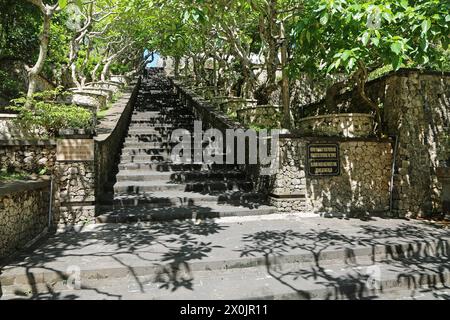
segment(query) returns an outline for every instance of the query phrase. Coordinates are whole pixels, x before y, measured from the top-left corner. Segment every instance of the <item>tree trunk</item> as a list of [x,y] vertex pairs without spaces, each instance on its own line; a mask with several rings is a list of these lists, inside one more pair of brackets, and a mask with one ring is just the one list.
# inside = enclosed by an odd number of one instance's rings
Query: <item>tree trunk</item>
[[31,98],[36,90],[37,83],[37,79],[43,68],[47,55],[50,36],[50,32],[51,20],[53,12],[47,8],[43,15],[44,20],[43,23],[43,30],[40,39],[40,46],[39,55],[38,59],[36,63],[28,72],[29,81],[27,94],[27,98]]
[[178,78],[179,76],[179,69],[180,59],[179,57],[175,57],[174,60],[174,74],[175,78]]
[[91,73],[91,80],[92,82],[96,82],[97,78],[97,73],[100,67],[101,67],[102,61],[99,61],[94,68]]
[[109,70],[111,65],[113,61],[113,59],[109,59],[104,66],[102,71],[101,74],[101,79],[102,81],[106,81],[106,79],[109,74]]
[[329,87],[326,91],[325,100],[325,104],[329,113],[338,113],[338,108],[336,99],[339,94],[340,94],[342,90],[349,86],[348,81],[340,81],[336,83],[335,83]]
[[283,119],[283,126],[287,129],[291,128],[290,104],[289,81],[289,77],[287,69],[287,65],[288,55],[287,48],[288,46],[284,26],[283,22],[281,22],[280,27],[280,36],[282,41],[281,52],[282,76],[282,82],[281,91],[282,97]]

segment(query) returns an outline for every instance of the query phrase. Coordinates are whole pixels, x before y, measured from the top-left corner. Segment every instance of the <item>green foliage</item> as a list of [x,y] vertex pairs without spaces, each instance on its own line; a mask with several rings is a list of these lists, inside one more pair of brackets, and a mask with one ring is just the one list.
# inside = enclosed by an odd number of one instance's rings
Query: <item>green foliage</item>
[[9,182],[17,180],[24,180],[28,179],[29,175],[29,174],[24,173],[20,172],[11,172],[4,169],[0,170],[0,181],[3,182]]
[[42,92],[34,94],[32,99],[28,99],[24,97],[12,100],[13,104],[9,109],[18,113],[17,122],[23,128],[30,131],[39,130],[43,130],[50,136],[56,136],[60,129],[66,129],[70,128],[81,129],[87,129],[91,128],[93,124],[92,115],[90,111],[84,108],[73,105],[69,105],[58,103],[58,98],[62,95],[60,87],[56,90]]
[[38,41],[40,29],[40,14],[39,9],[27,1],[5,0],[0,0],[0,63],[3,57],[9,57],[26,62],[27,64],[31,64],[37,57]]
[[310,0],[305,2],[305,9],[292,31],[292,36],[295,40],[294,47],[295,54],[294,59],[297,68],[321,73],[340,72],[351,73],[362,63],[370,69],[390,65],[395,70],[403,66],[426,67],[443,67],[445,63],[442,59],[442,50],[447,50],[449,39],[449,25],[450,19],[448,2],[439,0],[396,1],[344,0]]
[[6,97],[7,98],[11,98],[16,97],[19,95],[20,91],[19,92],[20,85],[17,81],[17,80],[11,78],[8,73],[1,70],[0,71],[0,93],[1,95]]

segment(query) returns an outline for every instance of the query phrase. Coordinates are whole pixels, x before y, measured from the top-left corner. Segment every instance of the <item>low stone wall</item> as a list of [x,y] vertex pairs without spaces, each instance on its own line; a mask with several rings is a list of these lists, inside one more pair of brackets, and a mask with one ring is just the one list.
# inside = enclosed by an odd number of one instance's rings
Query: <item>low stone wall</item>
[[324,136],[347,137],[368,137],[373,135],[374,121],[374,117],[369,114],[352,113],[350,114],[333,114],[309,117],[300,119],[297,123],[296,127],[301,134],[309,136]]
[[130,79],[130,77],[122,75],[111,75],[110,78],[109,82],[113,82],[118,83],[125,85],[128,85],[131,81],[132,83],[132,79]]
[[88,83],[86,84],[86,88],[99,88],[103,89],[112,90],[114,93],[119,91],[125,86],[123,85],[125,84],[116,82],[108,81],[100,81],[98,82],[94,82]]
[[[382,131],[392,137],[396,137],[398,144],[398,148],[395,159],[395,174],[393,191],[394,201],[394,211],[402,217],[428,216],[437,212],[442,212],[441,196],[442,192],[442,185],[437,178],[436,171],[439,166],[450,166],[450,144],[449,140],[450,128],[450,73],[428,72],[412,69],[402,69],[366,83],[367,95],[378,104],[382,106]],[[354,92],[347,92],[337,97],[338,108],[340,112],[370,112],[370,108],[361,109],[362,101]],[[324,100],[315,103],[298,107],[292,110],[297,124],[306,116],[322,114],[327,113]]]
[[85,107],[87,109],[91,110],[91,112],[95,113],[106,106],[107,99],[104,95],[96,93],[90,92],[74,92],[71,94],[64,98],[61,102],[70,104],[74,104],[81,107]]
[[102,201],[108,193],[112,191],[112,185],[113,179],[116,173],[117,165],[119,161],[119,156],[125,134],[129,124],[134,103],[136,99],[140,84],[140,78],[137,82],[133,82],[125,89],[123,94],[119,100],[108,110],[105,116],[97,127],[97,135],[94,139],[95,145],[96,199]]
[[[390,188],[392,157],[392,148],[390,140],[325,138],[313,137],[309,138],[289,135],[281,135],[280,139],[279,152],[279,169],[272,182],[270,202],[278,207],[280,211],[290,211],[324,213],[357,213],[364,212],[377,213],[388,213],[390,206]],[[308,170],[308,144],[338,144],[340,165],[339,174],[332,176],[312,176]]]
[[80,89],[77,88],[69,90],[75,93],[77,93],[83,94],[84,93],[91,94],[95,94],[96,96],[100,96],[102,101],[101,102],[103,106],[103,103],[106,107],[106,104],[112,99],[114,92],[112,91],[113,90],[94,87],[84,87]]
[[49,206],[50,194],[50,181],[28,181],[26,182],[17,182],[0,184],[0,261],[10,255],[23,248],[29,242],[43,232],[48,225]]
[[5,170],[5,169],[9,170],[31,172],[36,173],[46,168],[49,173],[53,172],[56,160],[56,140],[0,140],[0,169]]

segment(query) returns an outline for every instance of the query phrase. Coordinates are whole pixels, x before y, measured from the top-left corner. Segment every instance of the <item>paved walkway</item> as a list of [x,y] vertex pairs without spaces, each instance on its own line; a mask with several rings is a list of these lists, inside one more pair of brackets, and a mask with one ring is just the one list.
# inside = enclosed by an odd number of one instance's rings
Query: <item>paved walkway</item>
[[[371,264],[404,257],[433,257],[434,260],[426,260],[427,267],[450,271],[449,252],[450,231],[413,221],[374,218],[368,221],[327,218],[299,218],[296,214],[288,215],[275,214],[268,216],[212,219],[198,222],[190,221],[138,224],[99,224],[86,226],[77,231],[61,232],[49,238],[31,252],[18,257],[16,261],[4,268],[0,281],[6,290],[11,284],[52,283],[78,269],[86,281],[115,280],[114,286],[117,294],[125,289],[123,279],[136,278],[135,285],[139,289],[139,278],[151,274],[159,274],[159,282],[164,282],[151,298],[175,298],[174,291],[189,293],[198,282],[182,282],[185,273],[193,275],[196,271],[199,278],[221,277],[222,272],[234,272],[240,277],[247,272],[263,274],[267,272],[267,266],[272,264],[325,266]],[[413,270],[411,264],[388,264],[396,272]],[[317,275],[316,283],[327,281],[326,277]],[[303,274],[303,281],[310,281],[311,274]],[[208,297],[207,289],[199,296]],[[185,294],[177,298],[190,298]],[[415,261],[414,270],[420,265]],[[160,277],[163,272],[169,277]],[[246,286],[245,280],[241,285]]]

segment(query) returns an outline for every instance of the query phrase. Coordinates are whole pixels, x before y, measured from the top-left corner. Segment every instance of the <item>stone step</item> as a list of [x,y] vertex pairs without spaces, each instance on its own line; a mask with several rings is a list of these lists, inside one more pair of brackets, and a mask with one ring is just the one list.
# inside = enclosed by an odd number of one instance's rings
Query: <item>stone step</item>
[[[135,155],[127,154],[122,154],[120,158],[120,164],[133,163],[151,163],[168,162],[172,162],[175,164],[185,164],[193,163],[196,159],[197,152],[194,154],[195,150],[191,150],[191,154],[186,156],[186,159],[180,155],[170,152],[162,152],[158,154],[148,155],[150,154],[139,154]],[[226,153],[215,153],[216,156],[222,156],[223,159],[226,155]],[[197,149],[199,153],[197,154],[200,158],[202,150]]]
[[181,128],[193,128],[193,122],[187,121],[183,122],[177,121],[171,121],[169,122],[168,120],[160,119],[161,120],[153,121],[131,121],[129,128],[134,128],[139,129],[147,127],[150,128],[160,128],[160,127],[176,129]]
[[120,164],[131,163],[151,163],[164,162],[171,161],[171,157],[166,155],[137,155],[133,156],[127,155],[121,155],[120,160]]
[[[428,300],[447,300],[449,295],[450,274],[449,270],[439,271],[430,264],[423,265],[431,269],[422,273],[412,273],[406,280],[400,268],[392,268],[387,262],[379,266],[383,275],[374,285],[369,283],[367,270],[371,270],[369,265],[355,266],[342,265],[317,272],[314,267],[300,267],[295,264],[278,267],[274,270],[259,266],[242,269],[232,269],[220,271],[192,271],[185,266],[179,265],[180,269],[162,268],[149,275],[136,275],[121,269],[113,270],[116,274],[109,276],[112,270],[86,270],[85,275],[96,275],[82,277],[79,288],[68,287],[62,279],[68,279],[68,273],[55,282],[44,281],[32,287],[27,284],[18,284],[5,287],[2,300],[25,298],[33,299],[102,300],[106,299],[115,300],[247,300],[382,300],[390,299],[401,300],[419,300],[423,297]],[[430,285],[426,279],[433,279],[435,285]]]
[[[163,109],[162,111],[160,107],[158,107],[158,108],[152,111],[140,111],[133,113],[132,114],[132,118],[130,119],[145,120],[152,120],[168,118],[170,117],[174,120],[190,120],[194,118],[193,114],[184,110],[179,111]],[[180,117],[175,117],[175,116],[179,116]]]
[[135,138],[140,140],[147,139],[152,139],[157,141],[159,141],[155,139],[161,139],[170,140],[171,134],[172,133],[163,133],[153,130],[152,131],[148,131],[144,133],[140,132],[141,133],[127,133],[126,139],[127,138]]
[[142,221],[166,221],[190,219],[201,219],[225,217],[235,217],[258,216],[276,213],[276,208],[268,206],[261,205],[256,208],[252,208],[224,205],[207,205],[203,204],[198,206],[191,205],[186,207],[179,206],[163,207],[130,206],[109,208],[103,207],[102,213],[95,218],[98,223],[128,223]]
[[129,194],[139,194],[160,191],[172,191],[195,192],[209,193],[210,192],[237,191],[251,191],[253,187],[253,183],[251,181],[239,180],[231,181],[233,180],[225,181],[209,180],[194,182],[190,182],[182,184],[180,183],[170,183],[164,180],[152,180],[138,181],[122,180],[115,183],[114,188],[114,192],[118,194],[128,193]]
[[[180,141],[161,140],[152,142],[140,141],[138,139],[130,138],[126,138],[124,142],[124,148],[130,149],[131,148],[135,149],[135,148],[139,149],[154,148],[171,148],[180,143]],[[203,140],[202,145],[203,147],[210,143],[208,142]]]
[[145,126],[147,127],[137,128],[129,128],[127,133],[129,134],[127,135],[150,135],[154,134],[165,135],[170,135],[173,130],[171,128],[157,127],[149,126]]
[[102,204],[110,205],[125,206],[175,207],[184,206],[201,206],[205,204],[222,204],[243,205],[250,208],[257,207],[262,204],[266,204],[266,195],[258,192],[232,191],[225,191],[205,194],[205,193],[188,192],[180,191],[154,191],[156,192],[137,194],[129,194],[125,193],[107,194],[100,200]]
[[158,116],[134,116],[130,119],[132,124],[133,123],[145,124],[152,123],[157,123],[165,121],[171,124],[172,123],[191,123],[193,124],[196,119],[193,116],[189,117],[183,117],[183,116],[179,114],[175,115],[169,114],[161,114]]
[[148,170],[166,172],[202,170],[216,169],[223,170],[229,169],[231,170],[236,168],[236,165],[226,164],[191,164],[183,163],[177,164],[170,161],[163,161],[161,162],[156,162],[152,163],[146,162],[134,162],[118,163],[119,170]]
[[[121,154],[125,156],[153,155],[159,155],[169,158],[170,155],[179,156],[181,157],[183,155],[182,151],[173,149],[177,144],[177,142],[166,147],[160,147],[156,148],[154,147],[150,148],[130,147],[123,147]],[[208,149],[200,148],[190,148],[192,149],[185,151],[194,154],[198,154],[200,155],[204,153],[208,152]],[[225,153],[221,152],[215,152],[214,155],[226,155]]]
[[120,170],[118,174],[116,175],[117,181],[145,181],[160,180],[178,182],[194,181],[211,180],[236,180],[246,176],[242,171],[207,171],[203,172],[199,171],[175,172],[164,172],[145,170]]
[[173,145],[169,142],[140,142],[136,140],[125,140],[124,144],[123,145],[124,149],[127,148],[160,148],[162,149],[169,148],[170,145]]

